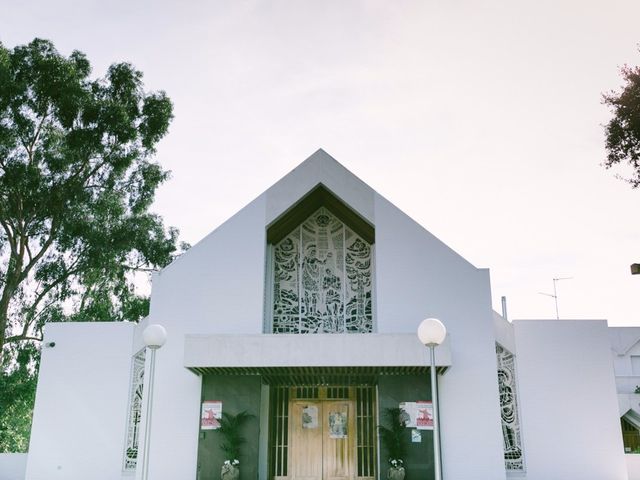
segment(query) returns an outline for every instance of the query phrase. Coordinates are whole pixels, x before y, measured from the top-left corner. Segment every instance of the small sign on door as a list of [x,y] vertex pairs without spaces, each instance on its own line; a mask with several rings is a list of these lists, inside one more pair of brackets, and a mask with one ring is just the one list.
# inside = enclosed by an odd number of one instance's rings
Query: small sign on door
[[329,412],[329,438],[336,439],[342,439],[347,438],[347,412]]
[[310,405],[303,408],[302,413],[302,428],[309,429],[313,429],[318,428],[318,407],[314,405]]

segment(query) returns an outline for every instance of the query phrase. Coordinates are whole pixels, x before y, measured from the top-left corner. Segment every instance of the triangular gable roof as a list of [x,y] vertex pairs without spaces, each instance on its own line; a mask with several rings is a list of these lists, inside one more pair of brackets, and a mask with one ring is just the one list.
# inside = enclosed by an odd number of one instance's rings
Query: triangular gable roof
[[429,232],[421,225],[385,199],[359,178],[323,150],[318,150],[233,216],[215,229],[198,242],[187,252],[162,270],[163,273],[182,258],[188,257],[208,243],[208,239],[256,201],[264,200],[266,204],[264,228],[268,227],[278,220],[307,196],[320,186],[329,192],[367,223],[375,228],[376,223],[375,219],[376,205],[384,202],[408,220],[415,226],[436,241],[447,253],[451,258],[455,258],[467,267],[476,268],[467,260]]
[[373,206],[373,198],[376,192],[363,181],[323,150],[319,149],[268,189],[265,193],[268,199],[267,212],[267,224],[271,224],[293,206],[315,189],[320,184],[353,210],[370,224],[375,225],[375,214]]
[[636,429],[640,430],[640,415],[637,411],[632,408],[631,408],[621,417],[625,419],[625,420],[632,424]]
[[609,330],[609,335],[613,351],[620,355],[626,355],[634,346],[640,342],[640,327],[611,327]]

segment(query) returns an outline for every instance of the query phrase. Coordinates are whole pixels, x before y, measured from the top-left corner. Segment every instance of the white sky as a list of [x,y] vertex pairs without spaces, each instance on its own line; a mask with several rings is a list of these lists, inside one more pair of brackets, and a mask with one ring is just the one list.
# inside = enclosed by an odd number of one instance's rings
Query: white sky
[[561,318],[608,318],[611,325],[640,325],[640,276],[630,276],[629,264],[640,261],[640,194],[599,166],[605,157],[603,127],[609,116],[599,95],[622,84],[617,68],[625,63],[640,64],[640,4],[637,0],[495,1],[445,0],[400,1],[296,0],[242,1],[0,0],[0,41],[10,48],[37,37],[50,38],[64,55],[77,48],[87,54],[97,75],[103,75],[109,63],[127,60],[144,72],[147,89],[165,89],[175,104],[175,121],[159,148],[158,159],[174,175],[159,191],[154,210],[180,229],[182,238],[194,244],[320,147],[478,267],[490,267],[495,310],[500,311],[500,296],[508,296],[509,318],[554,318],[554,300],[537,292],[553,292],[553,277],[574,277],[557,284]]

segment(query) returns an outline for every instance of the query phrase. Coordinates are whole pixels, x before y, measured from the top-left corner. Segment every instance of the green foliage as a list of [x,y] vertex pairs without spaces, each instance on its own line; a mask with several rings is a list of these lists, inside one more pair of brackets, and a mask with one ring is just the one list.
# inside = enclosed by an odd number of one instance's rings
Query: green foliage
[[378,426],[381,441],[390,458],[395,460],[404,459],[406,451],[406,425],[405,412],[397,407],[394,408],[385,408],[383,416],[387,422],[387,426],[382,425]]
[[35,385],[33,360],[27,368],[19,354],[36,346],[42,337],[42,327],[48,322],[73,321],[137,321],[148,314],[148,298],[136,293],[134,286],[137,277],[168,264],[178,253],[177,230],[165,227],[159,216],[148,211],[157,188],[169,175],[153,159],[157,143],[166,135],[172,116],[172,104],[164,92],[144,93],[141,73],[128,63],[113,64],[102,78],[92,78],[90,62],[83,53],[75,51],[65,58],[48,40],[36,39],[29,44],[9,49],[0,44],[0,372],[1,378],[0,432],[3,449],[24,449],[28,438],[28,423]]
[[236,415],[230,414],[226,412],[222,412],[222,417],[220,420],[220,428],[216,431],[222,437],[222,441],[219,448],[226,454],[228,460],[240,459],[240,448],[246,441],[242,435],[242,431],[245,425],[253,416],[246,411],[242,411]]
[[604,164],[607,169],[615,165],[627,163],[632,169],[631,178],[624,178],[634,188],[640,187],[640,67],[623,66],[621,70],[621,74],[625,82],[620,92],[613,91],[608,94],[603,95],[603,102],[610,107],[614,116],[605,127],[606,139],[607,158]]
[[15,353],[17,358],[16,367],[10,371],[0,371],[0,452],[27,452],[29,443],[34,397],[35,399],[36,376],[35,372],[40,354],[33,345],[21,345]]
[[148,93],[143,92],[142,74],[128,63],[113,64],[104,78],[90,79],[91,67],[84,54],[75,51],[68,57],[61,56],[50,41],[36,39],[29,44],[10,50],[0,45],[0,289],[0,355],[6,343],[40,340],[42,327],[46,322],[138,320],[148,313],[148,300],[134,293],[135,272],[146,272],[167,265],[177,253],[177,230],[165,228],[160,217],[148,211],[156,189],[169,175],[152,158],[158,141],[166,134],[172,117],[172,104],[164,92]]

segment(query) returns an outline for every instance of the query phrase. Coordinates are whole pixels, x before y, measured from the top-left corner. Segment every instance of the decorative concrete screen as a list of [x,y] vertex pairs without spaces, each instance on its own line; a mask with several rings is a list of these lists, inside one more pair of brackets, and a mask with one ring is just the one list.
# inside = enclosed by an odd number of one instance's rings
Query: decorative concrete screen
[[521,438],[519,412],[517,398],[517,387],[515,367],[515,358],[513,354],[498,344],[496,346],[500,401],[504,451],[505,467],[507,471],[524,471],[524,457]]
[[367,333],[372,331],[372,277],[371,246],[323,206],[274,247],[273,268],[273,333]]
[[132,360],[131,383],[129,408],[127,426],[127,435],[124,456],[123,470],[128,471],[132,471],[136,469],[138,453],[138,446],[140,421],[142,412],[142,404],[144,379],[145,351],[144,349],[134,355]]

